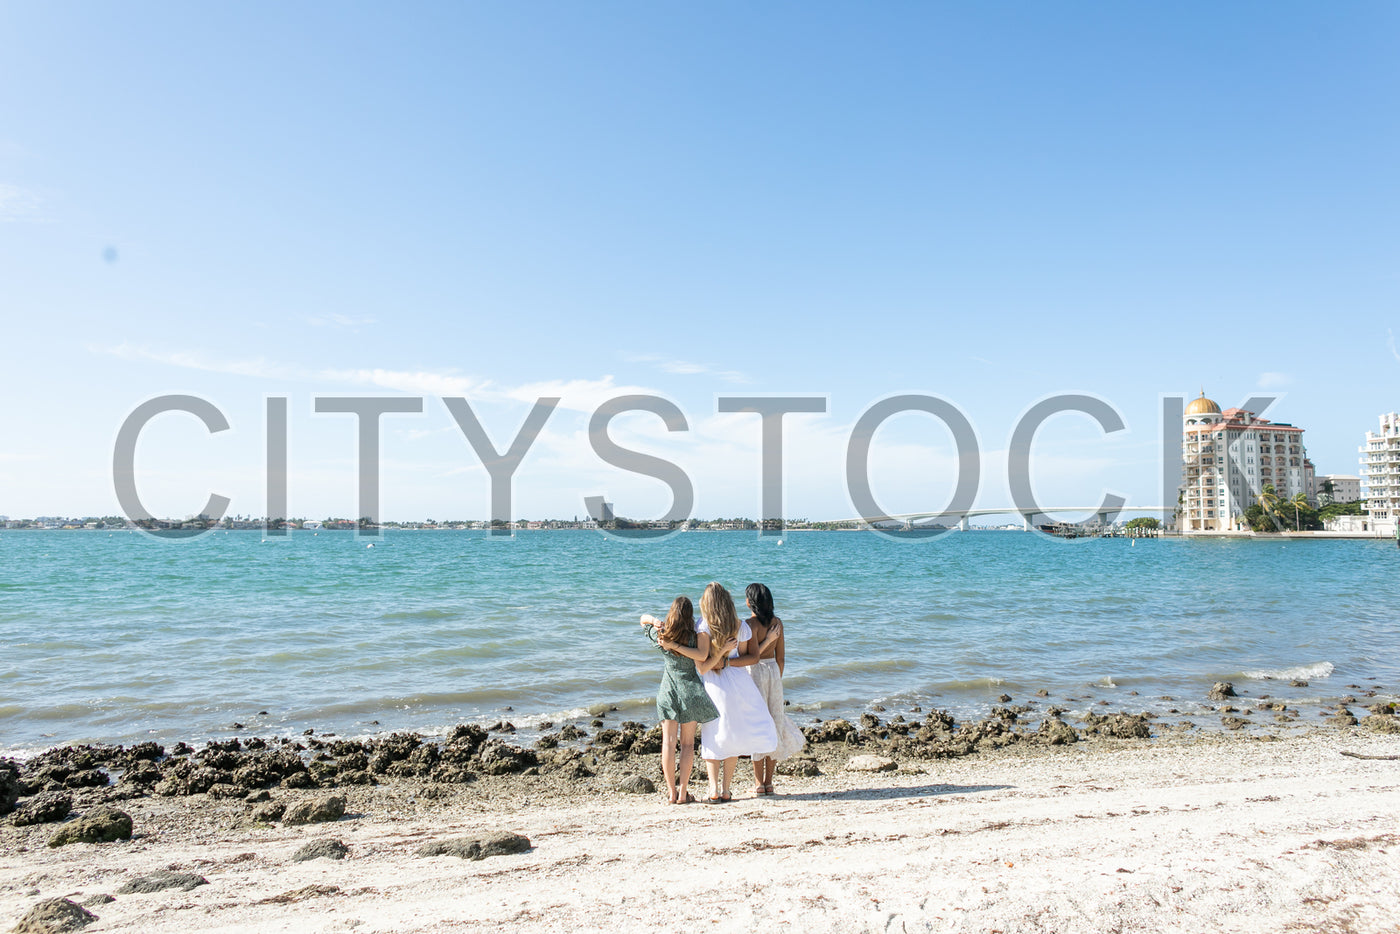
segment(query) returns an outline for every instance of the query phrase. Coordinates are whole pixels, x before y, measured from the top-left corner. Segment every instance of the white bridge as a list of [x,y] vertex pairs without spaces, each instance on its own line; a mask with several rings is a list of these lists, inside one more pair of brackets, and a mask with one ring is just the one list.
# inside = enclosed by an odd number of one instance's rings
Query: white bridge
[[1123,512],[1144,513],[1167,513],[1167,506],[1130,506],[1125,505],[1106,510],[1102,504],[1087,506],[1050,506],[1042,507],[1037,504],[1035,511],[1028,511],[1016,506],[918,513],[894,514],[860,518],[856,520],[871,525],[884,522],[900,522],[907,528],[918,528],[918,523],[933,520],[958,519],[958,529],[965,531],[969,528],[969,518],[993,515],[1017,515],[1021,517],[1024,529],[1030,531],[1036,528],[1035,518],[1040,517],[1049,518],[1048,513],[1091,513],[1095,519],[1094,523],[1082,522],[1078,524],[1107,526],[1112,518]]

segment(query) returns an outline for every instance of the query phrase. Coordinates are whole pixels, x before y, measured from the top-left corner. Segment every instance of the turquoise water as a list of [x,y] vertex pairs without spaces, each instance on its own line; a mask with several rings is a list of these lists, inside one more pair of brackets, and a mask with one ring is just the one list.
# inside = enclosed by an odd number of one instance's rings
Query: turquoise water
[[[903,543],[868,533],[789,532],[782,545],[749,532],[683,534],[661,542],[618,542],[591,531],[522,532],[502,542],[479,532],[386,532],[373,548],[352,532],[300,531],[268,543],[256,532],[220,532],[176,543],[127,532],[0,531],[0,751],[21,752],[69,741],[197,740],[219,736],[330,730],[348,736],[402,728],[436,732],[459,720],[557,721],[605,706],[647,720],[661,663],[635,623],[643,611],[662,615],[676,593],[697,597],[712,578],[739,595],[751,580],[768,583],[788,628],[786,690],[799,722],[885,705],[891,714],[912,705],[947,707],[961,717],[985,710],[1004,692],[1021,701],[1043,687],[1072,708],[1108,700],[1114,709],[1191,709],[1220,678],[1302,704],[1320,704],[1361,688],[1400,686],[1400,549],[1385,541],[1055,540],[1028,533],[973,532]],[[1308,688],[1288,688],[1291,677],[1309,680]]]

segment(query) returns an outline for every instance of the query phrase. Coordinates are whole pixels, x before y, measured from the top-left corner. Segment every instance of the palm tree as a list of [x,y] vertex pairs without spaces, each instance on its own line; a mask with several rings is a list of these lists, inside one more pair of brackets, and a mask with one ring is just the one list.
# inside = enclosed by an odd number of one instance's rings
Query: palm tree
[[1287,502],[1293,506],[1295,513],[1295,523],[1294,527],[1295,531],[1300,531],[1300,509],[1309,505],[1306,494],[1302,492],[1298,492],[1292,499]]
[[1274,486],[1266,483],[1257,499],[1265,517],[1274,525],[1275,531],[1281,531],[1280,506],[1281,501]]

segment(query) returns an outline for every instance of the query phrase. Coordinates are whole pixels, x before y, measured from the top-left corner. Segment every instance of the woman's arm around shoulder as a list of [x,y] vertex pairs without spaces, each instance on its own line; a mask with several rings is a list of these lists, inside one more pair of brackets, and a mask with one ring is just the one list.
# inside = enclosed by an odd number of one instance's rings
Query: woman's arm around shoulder
[[743,636],[747,629],[750,638],[739,640],[737,648],[740,653],[738,657],[729,659],[729,665],[738,667],[752,666],[758,662],[760,657],[760,650],[758,641],[752,637],[752,631],[745,622],[741,627],[739,635]]
[[710,657],[709,651],[710,645],[710,635],[708,630],[697,632],[697,651],[704,651],[704,658],[696,660],[696,667],[697,673],[703,675],[718,668],[725,656],[722,654],[714,658]]
[[764,653],[774,644],[780,642],[782,635],[782,622],[778,617],[774,617],[767,622],[765,634],[760,643],[759,648],[760,654]]
[[[659,639],[659,646],[666,650],[685,657],[697,663],[703,662],[708,657],[708,634],[700,634],[697,639],[697,645],[693,647],[663,639]],[[700,644],[703,639],[704,646],[703,650]]]

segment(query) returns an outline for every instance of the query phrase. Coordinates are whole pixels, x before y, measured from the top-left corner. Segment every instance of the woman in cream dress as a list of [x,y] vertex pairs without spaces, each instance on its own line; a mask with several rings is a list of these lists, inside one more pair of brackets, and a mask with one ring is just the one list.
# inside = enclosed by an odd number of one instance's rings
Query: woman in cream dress
[[768,587],[760,583],[752,583],[746,589],[746,602],[752,615],[746,622],[759,646],[758,661],[748,669],[763,699],[775,726],[776,740],[773,746],[752,755],[755,780],[755,795],[770,795],[774,793],[773,780],[777,762],[798,753],[805,745],[805,738],[795,723],[786,715],[782,678],[785,659],[785,645],[782,622],[774,615],[772,595]]

